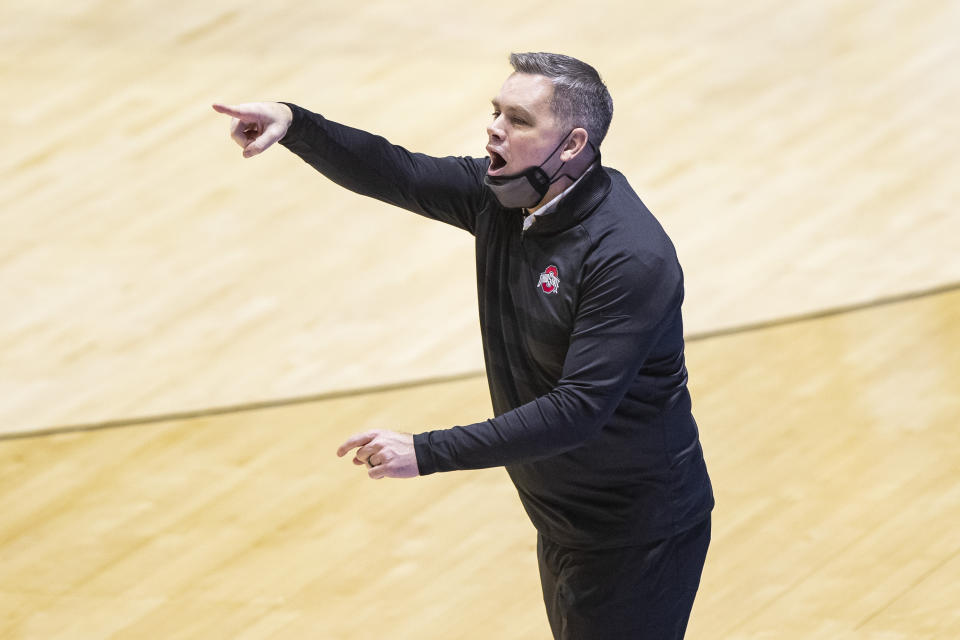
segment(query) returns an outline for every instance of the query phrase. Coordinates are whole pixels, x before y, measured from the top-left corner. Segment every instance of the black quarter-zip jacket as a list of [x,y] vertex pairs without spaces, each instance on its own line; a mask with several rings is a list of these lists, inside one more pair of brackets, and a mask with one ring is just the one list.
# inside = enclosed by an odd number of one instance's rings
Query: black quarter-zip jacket
[[505,466],[536,529],[547,538],[572,549],[629,546],[676,534],[702,521],[715,504],[688,395],[682,328],[683,275],[671,241],[619,171],[596,166],[548,213],[523,232],[523,211],[503,208],[482,182],[490,160],[459,157],[438,158],[410,152],[375,135],[336,123],[291,104],[294,121],[281,143],[335,183],[351,190],[462,228],[475,236],[479,313],[487,376],[495,417],[478,423],[416,434],[413,439],[420,473]]

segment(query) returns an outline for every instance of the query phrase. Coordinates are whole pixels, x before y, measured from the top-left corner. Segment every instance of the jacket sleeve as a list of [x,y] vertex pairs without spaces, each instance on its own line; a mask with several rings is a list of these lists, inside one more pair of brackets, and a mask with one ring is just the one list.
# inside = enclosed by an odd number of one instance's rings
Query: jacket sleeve
[[328,120],[322,116],[287,102],[293,113],[293,121],[287,133],[280,143],[335,183],[350,190],[475,233],[477,215],[486,205],[489,196],[483,184],[483,177],[489,160],[460,157],[439,158],[411,152],[378,136]]
[[414,435],[414,442],[421,475],[450,470],[480,468],[528,462],[559,454],[575,448],[596,437],[620,404],[667,324],[678,317],[683,295],[682,275],[678,264],[657,256],[645,257],[621,255],[614,256],[593,268],[583,281],[580,302],[560,380],[550,392],[499,416],[476,424]]

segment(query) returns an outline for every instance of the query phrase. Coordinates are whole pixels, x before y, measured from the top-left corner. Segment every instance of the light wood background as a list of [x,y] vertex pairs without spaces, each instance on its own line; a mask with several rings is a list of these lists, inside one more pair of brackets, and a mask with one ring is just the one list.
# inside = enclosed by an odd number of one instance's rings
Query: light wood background
[[[422,0],[407,3],[45,2],[6,0],[0,7],[0,221],[0,392],[0,434],[39,434],[63,427],[131,421],[122,428],[0,440],[0,638],[247,637],[546,638],[530,527],[502,470],[452,474],[402,482],[371,482],[332,452],[347,433],[370,426],[419,430],[475,421],[489,416],[477,327],[471,237],[338,190],[281,148],[245,162],[209,102],[283,98],[430,153],[482,154],[490,100],[509,71],[510,50],[563,50],[597,65],[610,86],[616,109],[604,162],[623,171],[674,238],[687,274],[687,331],[694,336],[889,298],[902,302],[690,342],[688,355],[696,410],[718,498],[711,552],[689,634],[691,638],[949,638],[960,637],[960,442],[960,302],[959,138],[960,2],[760,2],[589,3],[524,1],[503,6]],[[457,380],[213,416],[203,411],[459,376]],[[174,414],[182,419],[137,423],[139,418]]]
[[688,276],[687,328],[695,333],[960,281],[958,121],[960,98],[957,2],[824,2],[656,3],[517,2],[504,7],[440,1],[333,3],[45,2],[6,0],[1,8],[0,75],[2,105],[0,288],[3,292],[0,431],[28,430],[247,403],[481,370],[470,237],[339,190],[282,149],[246,162],[227,136],[227,120],[208,108],[212,101],[287,99],[433,154],[483,154],[490,99],[508,73],[509,50],[564,50],[596,64],[612,89],[616,108],[604,160],[624,172],[674,237]]

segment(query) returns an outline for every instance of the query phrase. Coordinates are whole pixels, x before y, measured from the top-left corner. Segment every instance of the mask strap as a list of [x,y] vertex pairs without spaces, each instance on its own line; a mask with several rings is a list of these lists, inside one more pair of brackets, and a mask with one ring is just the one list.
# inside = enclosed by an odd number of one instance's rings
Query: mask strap
[[[576,178],[568,173],[560,174],[567,161],[563,161],[553,175],[548,177],[548,183],[551,184],[562,177],[566,177],[572,180],[576,180]],[[588,139],[587,143],[594,150],[594,156],[591,160],[591,165],[600,155],[599,149]],[[564,144],[569,137],[569,132],[558,146],[555,149],[551,156],[560,148],[560,145]]]
[[[548,156],[543,164],[546,164],[562,146],[566,143],[573,131],[571,129],[563,138]],[[552,184],[555,180],[556,177],[563,168],[567,161],[563,161],[554,173],[548,177],[548,184]]]

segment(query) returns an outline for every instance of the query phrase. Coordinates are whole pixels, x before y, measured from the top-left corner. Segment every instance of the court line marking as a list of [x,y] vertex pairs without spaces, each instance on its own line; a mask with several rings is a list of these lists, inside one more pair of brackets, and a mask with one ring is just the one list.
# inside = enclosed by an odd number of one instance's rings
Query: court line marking
[[[402,390],[484,377],[485,371],[466,372],[374,386],[370,387],[336,391],[286,398],[139,417],[119,419],[82,424],[48,427],[0,434],[0,441],[23,439],[178,421],[274,408]],[[703,341],[811,321],[914,300],[947,294],[960,289],[960,281],[925,289],[877,298],[872,300],[829,308],[812,312],[714,330],[691,333],[684,337],[687,343]]]
[[825,309],[768,320],[690,334],[685,338],[687,342],[702,341],[720,337],[745,333],[832,317],[874,308],[902,303],[917,299],[943,295],[960,289],[960,281],[925,289],[886,296],[866,301],[831,307]]

